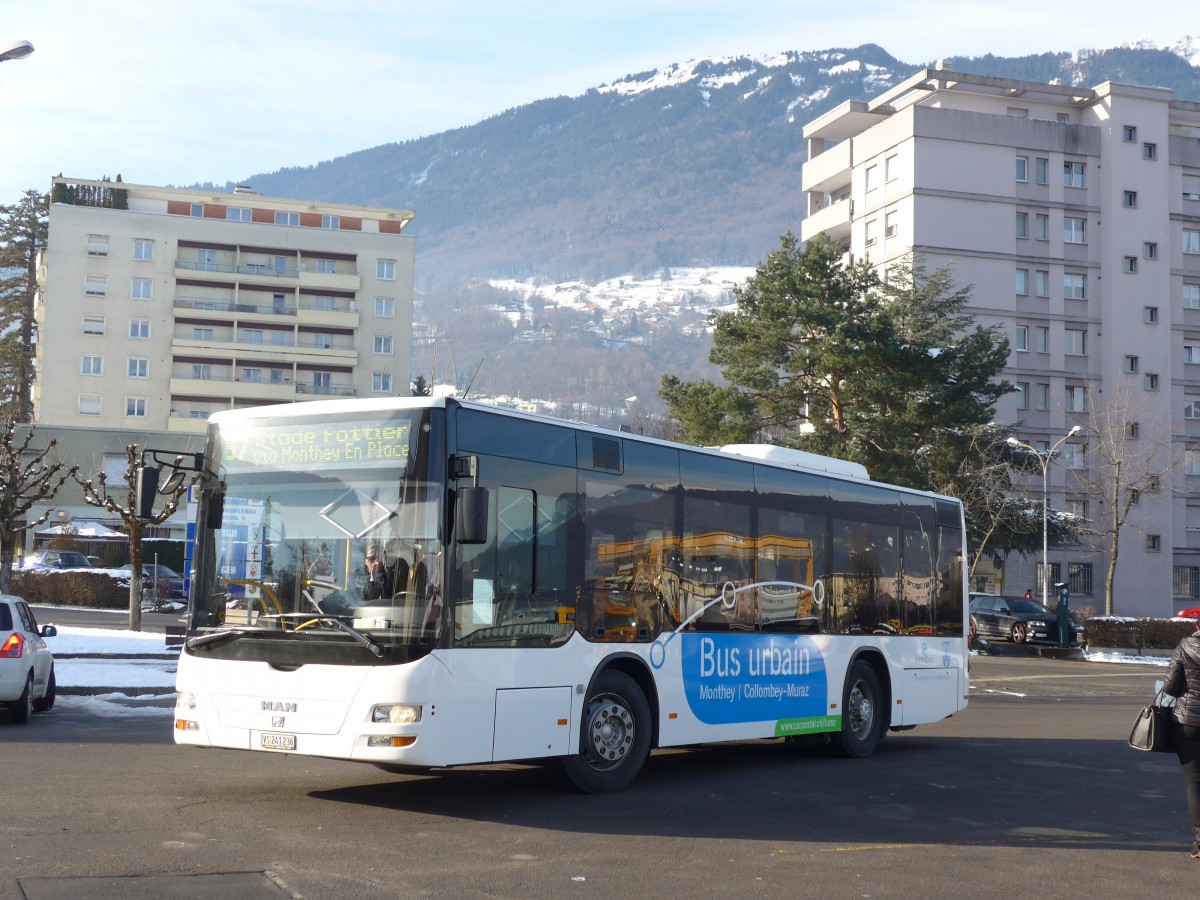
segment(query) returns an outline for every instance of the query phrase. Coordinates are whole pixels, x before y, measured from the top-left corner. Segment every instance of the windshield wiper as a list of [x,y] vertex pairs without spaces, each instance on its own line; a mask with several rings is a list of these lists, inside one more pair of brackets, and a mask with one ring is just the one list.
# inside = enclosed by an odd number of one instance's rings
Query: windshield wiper
[[187,639],[185,643],[187,649],[192,650],[204,646],[238,638],[249,633],[248,629],[230,629],[208,633],[204,635]]
[[349,625],[335,617],[324,615],[314,615],[306,613],[286,613],[261,616],[259,621],[264,621],[292,619],[301,619],[307,621],[315,621],[331,625],[348,634],[377,657],[383,658],[388,652],[386,647],[369,635]]

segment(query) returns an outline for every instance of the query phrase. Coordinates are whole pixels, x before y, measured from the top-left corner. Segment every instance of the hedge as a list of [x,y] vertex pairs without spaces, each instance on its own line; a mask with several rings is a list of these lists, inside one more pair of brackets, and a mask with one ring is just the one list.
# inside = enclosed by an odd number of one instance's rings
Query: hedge
[[1139,619],[1119,617],[1099,617],[1086,619],[1085,639],[1088,646],[1097,647],[1160,649],[1172,650],[1182,638],[1196,630],[1196,620],[1147,618]]
[[11,592],[34,604],[111,609],[129,609],[129,588],[128,577],[123,579],[106,574],[76,570],[67,570],[59,572],[29,572],[13,571]]

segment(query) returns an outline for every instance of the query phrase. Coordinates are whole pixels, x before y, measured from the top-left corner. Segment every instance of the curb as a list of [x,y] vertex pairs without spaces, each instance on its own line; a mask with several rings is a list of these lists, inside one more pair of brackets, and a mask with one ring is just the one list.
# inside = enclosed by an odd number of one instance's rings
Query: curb
[[56,691],[59,696],[94,696],[110,694],[122,694],[128,697],[163,697],[174,696],[176,692],[173,687],[157,687],[143,686],[139,687],[97,686],[74,686],[58,685]]

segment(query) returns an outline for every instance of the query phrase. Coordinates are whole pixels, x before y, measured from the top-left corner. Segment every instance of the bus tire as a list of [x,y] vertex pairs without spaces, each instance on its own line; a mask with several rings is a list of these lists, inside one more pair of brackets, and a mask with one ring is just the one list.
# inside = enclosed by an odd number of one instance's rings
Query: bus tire
[[832,736],[831,749],[835,755],[847,758],[863,758],[873,753],[880,741],[885,726],[882,688],[877,674],[871,665],[861,659],[853,662],[847,674],[842,697],[842,729]]
[[595,679],[591,693],[584,707],[580,753],[563,757],[562,764],[565,774],[578,789],[587,793],[604,793],[622,790],[636,778],[649,755],[651,739],[651,715],[649,705],[642,690],[632,678],[622,672],[610,669],[603,672]]

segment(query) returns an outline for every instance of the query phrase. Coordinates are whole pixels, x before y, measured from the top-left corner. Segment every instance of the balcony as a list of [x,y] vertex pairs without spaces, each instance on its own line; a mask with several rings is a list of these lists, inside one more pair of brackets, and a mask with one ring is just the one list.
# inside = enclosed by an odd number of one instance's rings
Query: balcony
[[328,272],[316,271],[308,262],[301,262],[298,275],[301,288],[339,290],[343,291],[358,292],[361,288],[361,278],[357,272]]
[[293,401],[298,390],[290,381],[279,383],[267,381],[243,381],[227,378],[220,379],[216,378],[198,379],[173,376],[170,380],[170,390],[172,397],[194,397],[198,398],[227,397],[239,400],[260,400],[265,403],[286,402]]
[[835,241],[848,242],[851,232],[851,203],[848,198],[811,213],[801,222],[801,238],[805,241],[810,240],[822,231]]
[[[218,321],[227,322],[233,314],[237,316],[249,315],[276,318],[284,316],[296,317],[298,311],[295,306],[279,306],[272,304],[263,305],[195,297],[177,296],[174,301],[174,308],[199,312],[202,318],[212,318]],[[205,313],[213,313],[210,317]]]
[[357,390],[354,385],[317,385],[299,383],[295,385],[296,394],[312,396],[347,397],[356,396]]
[[236,265],[194,260],[177,259],[174,264],[177,274],[181,271],[187,273],[201,273],[204,279],[226,284],[236,284],[251,277],[257,280],[263,280],[295,283],[298,273],[296,269],[279,269],[273,266],[259,265]]
[[801,190],[806,193],[815,192],[834,194],[850,185],[852,172],[851,167],[851,149],[852,141],[846,140],[811,158],[801,166]]

